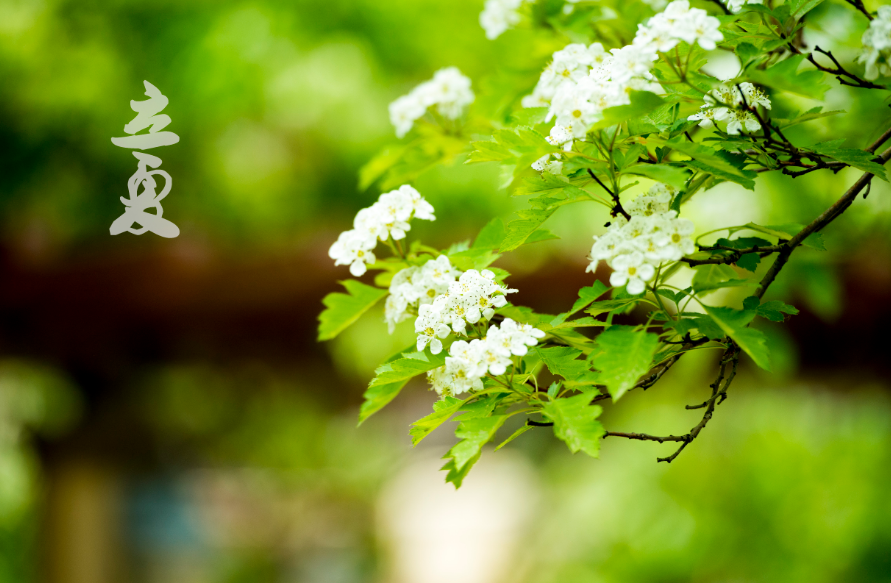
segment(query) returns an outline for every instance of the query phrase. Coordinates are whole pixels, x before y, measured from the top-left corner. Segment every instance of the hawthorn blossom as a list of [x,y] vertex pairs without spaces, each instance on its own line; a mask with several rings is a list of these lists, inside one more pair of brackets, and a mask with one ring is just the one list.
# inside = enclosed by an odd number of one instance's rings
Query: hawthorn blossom
[[595,272],[600,261],[605,261],[614,270],[609,281],[614,287],[626,286],[627,293],[636,294],[644,292],[646,282],[650,281],[655,273],[655,268],[665,261],[678,261],[684,256],[695,251],[695,245],[690,237],[696,228],[691,221],[678,218],[676,211],[670,210],[670,204],[678,192],[671,187],[660,183],[655,185],[646,193],[624,206],[630,217],[629,221],[620,216],[613,220],[605,234],[595,238],[590,255],[591,262],[587,271]]
[[869,27],[862,36],[863,51],[856,61],[865,65],[865,79],[872,80],[882,77],[891,76],[891,6],[885,5],[878,8],[877,15],[870,23]]
[[449,67],[437,71],[431,79],[418,85],[410,93],[395,100],[389,106],[390,119],[395,129],[397,137],[402,138],[411,130],[417,120],[424,116],[427,111],[432,108],[445,119],[456,120],[463,116],[467,108],[475,99],[470,80],[454,67]]
[[436,296],[444,294],[448,291],[449,286],[462,273],[452,266],[447,256],[442,255],[437,258],[429,261],[420,267],[412,266],[398,272],[394,275],[389,288],[390,293],[385,304],[385,320],[388,324],[389,332],[393,333],[396,324],[409,318],[411,314],[416,314],[419,306],[433,303]]
[[479,18],[480,24],[489,40],[493,40],[509,29],[517,25],[521,19],[519,12],[521,6],[525,0],[486,0],[485,6]]
[[705,102],[697,114],[690,115],[687,119],[700,121],[700,127],[717,127],[717,121],[726,122],[726,133],[737,136],[741,131],[751,132],[758,131],[761,127],[760,123],[753,113],[741,108],[750,108],[760,106],[766,109],[771,109],[771,101],[764,91],[749,82],[745,82],[731,88],[725,87],[718,87],[709,92],[704,98]]
[[483,390],[482,379],[487,373],[496,376],[504,375],[512,364],[511,356],[522,356],[527,353],[528,347],[536,345],[539,339],[545,336],[544,332],[526,324],[519,324],[512,320],[505,318],[500,327],[492,324],[484,338],[467,341],[457,340],[452,343],[444,365],[427,373],[432,389],[443,397],[459,394],[471,390]]
[[382,194],[377,202],[370,207],[360,210],[355,217],[352,230],[341,233],[338,239],[329,250],[329,256],[335,260],[335,265],[350,265],[351,274],[358,277],[366,273],[367,265],[375,262],[376,258],[373,252],[378,240],[385,241],[389,238],[396,240],[403,239],[410,228],[409,222],[413,219],[434,220],[433,207],[412,186],[404,185],[398,189]]

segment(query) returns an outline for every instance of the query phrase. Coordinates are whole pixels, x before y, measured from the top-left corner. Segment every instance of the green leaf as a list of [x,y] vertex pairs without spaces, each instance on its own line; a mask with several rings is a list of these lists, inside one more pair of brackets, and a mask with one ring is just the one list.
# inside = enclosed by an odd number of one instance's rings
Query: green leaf
[[592,360],[594,367],[600,371],[598,381],[606,386],[615,402],[643,376],[650,368],[653,356],[657,351],[659,344],[658,336],[629,326],[612,326],[596,338],[597,346],[600,351],[596,353]]
[[792,18],[799,19],[823,2],[823,0],[790,0],[788,3]]
[[755,272],[759,264],[760,264],[761,258],[757,253],[749,253],[743,255],[737,260],[735,264],[741,268],[747,270],[751,272]]
[[747,72],[749,79],[753,82],[813,99],[821,99],[828,88],[823,82],[824,74],[821,70],[807,69],[799,73],[798,70],[806,56],[803,55],[794,55],[764,70],[751,69]]
[[646,91],[631,91],[630,96],[631,104],[606,108],[603,112],[603,119],[590,128],[593,130],[601,129],[638,119],[658,108],[666,104],[665,100],[654,93]]
[[694,268],[695,272],[692,282],[693,288],[696,292],[700,293],[715,290],[721,288],[753,284],[750,280],[739,278],[737,272],[728,265],[716,264],[699,265]]
[[626,298],[600,301],[594,303],[584,311],[590,315],[595,316],[605,313],[619,313],[624,311],[637,304],[641,299],[637,297]]
[[762,304],[757,297],[753,296],[745,299],[744,306],[747,309],[755,309],[757,315],[774,322],[781,322],[785,320],[787,315],[798,315],[799,309],[780,301],[776,300],[769,301]]
[[557,437],[565,442],[573,453],[582,451],[595,458],[599,457],[600,441],[605,433],[603,426],[597,419],[603,410],[600,406],[590,404],[591,396],[583,393],[572,397],[558,399],[543,404],[543,412],[554,424],[554,432]]
[[687,141],[685,137],[679,136],[667,142],[668,146],[692,158],[692,162],[686,162],[687,165],[712,175],[723,180],[733,181],[750,190],[754,190],[754,179],[757,175],[756,173],[742,168],[744,161],[743,157],[718,150],[704,145]]
[[766,343],[766,339],[763,333],[757,330],[747,327],[757,313],[752,309],[738,310],[725,307],[713,307],[704,305],[705,310],[718,326],[752,358],[758,366],[766,370],[770,370],[769,353]]
[[585,308],[610,289],[600,281],[596,281],[590,286],[581,288],[578,292],[579,299],[575,301],[571,309],[567,312],[562,313],[551,321],[551,326],[557,326],[563,323],[570,316]]
[[510,222],[507,226],[507,232],[503,241],[499,249],[501,253],[514,250],[528,242],[536,242],[542,240],[540,237],[536,239],[533,235],[539,231],[539,227],[556,211],[556,207],[545,209],[533,209],[521,210],[516,213],[520,218]]
[[400,393],[402,388],[407,384],[409,379],[393,382],[393,383],[378,385],[367,388],[363,395],[363,403],[361,406],[359,416],[359,426],[369,417],[391,402]]
[[545,348],[537,347],[536,351],[551,373],[561,376],[568,381],[575,381],[581,379],[585,374],[591,372],[585,360],[577,360],[577,357],[581,355],[583,351],[567,347],[549,347]]
[[874,154],[858,149],[843,148],[838,147],[846,140],[842,139],[817,144],[812,148],[818,153],[824,155],[864,171],[869,172],[877,176],[883,180],[887,181],[885,169],[882,165],[874,161],[878,157]]
[[499,450],[506,445],[511,442],[524,433],[534,428],[530,425],[524,425],[519,428],[504,441],[496,447],[495,446],[494,452]]
[[469,470],[480,457],[482,447],[492,439],[497,431],[503,424],[508,417],[504,415],[495,415],[488,417],[481,417],[465,420],[460,423],[456,431],[456,435],[461,441],[454,445],[444,457],[449,460],[442,469],[448,471],[446,481],[454,484],[457,490],[460,486]]
[[472,269],[481,270],[490,266],[490,265],[501,256],[491,249],[480,247],[472,247],[474,248],[447,254],[452,265],[458,269],[465,271]]
[[496,217],[484,226],[473,243],[472,248],[479,249],[497,249],[503,240],[506,233],[506,229],[504,223],[501,219]]
[[369,387],[388,384],[407,380],[416,376],[444,365],[446,356],[445,352],[435,355],[427,351],[404,354],[404,357],[384,364],[377,368],[375,378],[370,382]]
[[818,106],[809,110],[803,114],[790,120],[776,118],[772,118],[772,120],[780,129],[784,129],[812,120],[837,115],[847,112],[844,110],[835,110],[824,112],[822,112],[822,107]]
[[466,402],[453,397],[446,397],[442,400],[435,402],[433,406],[434,412],[418,420],[413,423],[409,432],[414,446],[421,442],[424,438],[450,418],[454,414],[459,411]]
[[683,188],[690,175],[689,170],[681,167],[664,164],[635,164],[622,170],[623,173],[644,176],[660,182],[668,184],[678,189]]
[[387,147],[376,155],[368,162],[359,169],[359,190],[364,191],[385,174],[402,159],[407,147],[403,145]]
[[353,323],[376,303],[388,294],[388,290],[369,286],[355,280],[348,280],[340,282],[346,289],[348,294],[339,293],[335,292],[327,295],[321,302],[327,307],[319,316],[318,341],[324,341],[332,339]]
[[495,161],[502,162],[511,162],[519,164],[528,162],[530,164],[535,160],[548,153],[556,151],[555,147],[549,144],[543,135],[530,128],[520,128],[515,131],[509,130],[495,130],[491,141],[478,141],[471,144],[474,149],[467,160],[466,164]]
[[512,113],[510,120],[512,124],[523,126],[533,126],[544,123],[549,110],[549,107],[533,107],[529,108],[523,108]]

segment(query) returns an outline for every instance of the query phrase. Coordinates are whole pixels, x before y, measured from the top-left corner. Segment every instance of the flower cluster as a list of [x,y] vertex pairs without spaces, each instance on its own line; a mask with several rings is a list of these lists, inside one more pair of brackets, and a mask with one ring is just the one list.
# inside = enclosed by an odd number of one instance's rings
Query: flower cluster
[[641,195],[625,207],[632,219],[627,220],[620,216],[615,219],[604,236],[596,237],[591,252],[591,263],[586,271],[595,271],[600,260],[604,260],[614,270],[610,278],[610,284],[617,287],[626,286],[628,293],[636,295],[644,291],[646,282],[654,276],[656,267],[664,261],[676,261],[695,251],[695,246],[690,237],[694,230],[694,224],[689,220],[677,218],[677,212],[669,209],[675,190],[661,183],[653,186],[647,194]]
[[419,306],[433,303],[435,297],[447,293],[450,286],[462,273],[452,266],[447,256],[442,255],[434,260],[429,261],[420,267],[411,266],[398,272],[394,275],[389,288],[389,294],[385,306],[385,320],[392,335],[396,324],[405,320],[412,314],[416,314]]
[[521,18],[519,10],[522,5],[526,0],[486,0],[484,8],[480,15],[479,20],[481,26],[484,30],[487,38],[493,40],[509,29],[514,27],[519,23]]
[[[604,109],[629,104],[631,90],[661,92],[663,88],[654,82],[650,71],[660,52],[671,50],[682,41],[692,44],[697,43],[706,50],[714,49],[723,36],[718,29],[720,22],[702,9],[690,8],[688,0],[676,0],[644,24],[640,25],[632,44],[606,52],[600,42],[591,45],[571,44],[554,54],[551,62],[542,74],[533,92],[522,100],[523,107],[550,107],[546,120],[554,120],[559,137],[551,133],[551,143],[558,143],[568,150],[572,148],[571,138],[583,138],[592,124],[600,120]],[[548,158],[537,160],[533,167],[540,171],[560,172],[560,167]],[[571,140],[564,141],[561,136],[567,132]]]
[[456,333],[464,333],[467,323],[475,324],[482,318],[491,319],[496,308],[504,306],[507,302],[505,295],[517,291],[497,284],[494,280],[495,274],[489,270],[468,270],[460,276],[458,280],[450,284],[446,293],[435,298],[432,303],[420,305],[415,325],[417,336],[417,350],[423,350],[429,343],[432,354],[438,354],[442,349],[442,339],[449,335],[450,330]]
[[742,131],[751,132],[761,130],[761,124],[751,111],[739,108],[761,106],[767,109],[771,109],[771,101],[763,91],[749,82],[744,82],[733,88],[721,87],[715,89],[706,95],[704,104],[699,113],[689,116],[688,120],[700,120],[700,126],[706,128],[715,126],[717,121],[726,122],[726,133],[736,135]]
[[475,96],[471,89],[471,81],[455,67],[449,67],[437,71],[432,79],[417,86],[408,94],[397,99],[388,106],[391,122],[395,128],[397,137],[401,138],[410,131],[416,121],[425,115],[428,109],[434,107],[438,114],[449,120],[456,120],[463,116],[466,109],[474,100]]
[[750,4],[763,4],[763,0],[727,0],[726,5],[727,9],[734,14],[740,12],[745,5]]
[[638,25],[638,31],[633,42],[634,45],[645,47],[653,51],[666,52],[672,49],[683,41],[691,45],[698,43],[704,50],[715,50],[717,42],[723,40],[723,34],[719,31],[720,21],[716,18],[712,17],[704,10],[690,7],[688,0],[676,0],[667,5],[664,11],[649,19],[648,23]]
[[869,27],[862,36],[863,50],[857,61],[865,65],[865,79],[872,80],[879,77],[891,76],[891,6],[886,5],[878,7],[877,16],[870,23]]
[[355,217],[353,229],[342,233],[329,250],[329,256],[335,260],[335,265],[350,265],[350,273],[358,278],[366,272],[367,265],[377,261],[373,252],[378,240],[402,240],[410,229],[409,221],[414,218],[435,221],[434,208],[412,186],[404,185],[398,189],[381,195],[378,201],[370,207],[360,210]]
[[453,343],[445,360],[445,365],[427,373],[433,389],[442,396],[460,394],[469,390],[483,390],[482,378],[488,373],[496,376],[504,374],[512,363],[511,356],[524,356],[530,347],[536,345],[539,339],[544,337],[545,333],[527,324],[519,324],[510,319],[505,319],[499,328],[496,324],[490,327],[485,338],[468,341],[458,340]]

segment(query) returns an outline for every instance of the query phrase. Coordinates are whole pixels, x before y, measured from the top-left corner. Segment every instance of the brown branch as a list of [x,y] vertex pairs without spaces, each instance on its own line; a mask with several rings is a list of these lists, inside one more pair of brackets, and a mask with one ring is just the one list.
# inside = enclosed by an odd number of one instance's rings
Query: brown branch
[[[670,463],[697,437],[713,416],[715,407],[726,398],[726,392],[735,376],[740,353],[740,349],[734,342],[730,341],[722,359],[718,377],[712,385],[712,396],[707,402],[706,410],[700,422],[687,434],[683,437],[681,446],[670,456],[662,458],[657,458],[657,462],[663,462]],[[728,375],[727,366],[731,367]]]
[[874,17],[872,15],[869,11],[867,11],[862,1],[863,0],[844,0],[851,5],[865,16],[868,20],[872,21]]
[[[785,265],[794,250],[810,235],[821,230],[834,220],[850,206],[862,190],[872,181],[874,174],[866,172],[859,178],[839,200],[801,230],[794,237],[784,244],[776,259],[760,283],[754,295],[760,299]],[[887,148],[881,155],[878,160],[881,164],[885,164],[891,157],[891,148]]]
[[611,211],[611,216],[615,217],[620,214],[630,221],[631,217],[630,214],[625,211],[621,204],[618,193],[612,191],[598,179],[592,170],[588,167],[587,171],[590,176],[594,180],[609,194],[613,201],[613,207]]

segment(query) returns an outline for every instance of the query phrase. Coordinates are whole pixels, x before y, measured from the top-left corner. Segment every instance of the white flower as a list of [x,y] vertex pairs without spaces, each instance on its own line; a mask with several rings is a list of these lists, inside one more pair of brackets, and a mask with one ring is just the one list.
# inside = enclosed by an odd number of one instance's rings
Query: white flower
[[483,384],[481,380],[486,373],[488,367],[483,358],[483,346],[480,340],[473,340],[469,343],[459,339],[453,343],[449,352],[450,356],[445,358],[445,368],[447,373],[451,375],[451,389],[453,394],[459,394],[471,390],[483,390]]
[[611,275],[610,280],[610,284],[617,287],[625,286],[629,294],[636,295],[642,293],[645,289],[645,282],[650,280],[656,272],[652,265],[644,263],[644,257],[639,251],[626,254],[620,255],[613,260],[613,267],[615,271]]
[[716,48],[716,43],[724,39],[719,30],[720,22],[717,18],[709,16],[705,10],[695,8],[691,9],[687,0],[676,0],[668,5],[663,12],[654,16],[645,24],[639,25],[637,34],[634,40],[635,45],[647,47],[654,51],[665,52],[672,49],[682,40],[690,44],[698,43],[704,50],[712,50]]
[[590,254],[591,262],[586,271],[595,272],[600,261],[605,261],[614,270],[610,279],[611,284],[618,287],[627,286],[627,291],[632,294],[641,293],[645,288],[644,283],[652,278],[656,269],[663,261],[678,261],[684,256],[695,251],[695,245],[690,237],[696,228],[691,221],[677,218],[677,212],[669,209],[670,205],[678,191],[665,184],[657,183],[647,192],[624,206],[631,217],[630,221],[617,216],[604,235],[596,238]]
[[443,320],[443,313],[442,306],[438,306],[436,301],[432,304],[426,304],[419,307],[418,313],[418,317],[415,322],[415,328],[417,335],[417,350],[422,351],[429,342],[431,353],[436,354],[442,352],[442,343],[440,339],[448,337],[449,329]]
[[726,132],[731,135],[738,135],[743,128],[747,132],[753,132],[761,129],[761,125],[755,116],[750,112],[738,110],[731,110]]
[[878,8],[877,16],[870,23],[869,27],[862,36],[863,51],[856,61],[865,65],[865,79],[871,80],[883,77],[891,76],[891,6],[885,5]]
[[390,236],[395,240],[403,239],[410,228],[409,221],[414,218],[434,220],[433,207],[412,187],[405,185],[398,189],[381,195],[372,206],[359,211],[354,220],[354,229],[341,233],[337,242],[329,249],[329,256],[335,260],[335,265],[350,265],[350,272],[357,277],[365,273],[367,264],[374,263],[376,259],[373,253],[377,240],[386,241]]
[[727,0],[726,3],[728,10],[733,13],[738,13],[745,5],[750,4],[763,4],[763,0]]
[[754,114],[741,108],[751,108],[760,106],[766,109],[771,109],[771,102],[768,96],[759,88],[748,82],[744,82],[733,88],[719,87],[709,92],[705,97],[705,102],[699,113],[689,116],[688,120],[700,120],[700,126],[705,127],[717,126],[717,121],[727,121],[727,134],[737,135],[744,129],[748,132],[758,131],[761,126]]
[[462,273],[451,265],[447,256],[442,255],[437,258],[429,261],[420,267],[411,266],[398,272],[393,276],[389,289],[390,293],[385,304],[385,320],[392,335],[396,324],[405,320],[412,314],[416,314],[419,306],[433,303],[435,298],[446,293],[449,286]]
[[358,278],[366,272],[368,264],[374,263],[376,260],[373,250],[375,243],[374,239],[369,246],[368,240],[363,234],[353,230],[343,232],[329,250],[329,256],[335,260],[335,265],[350,265],[350,273]]
[[520,15],[518,11],[524,0],[486,0],[485,6],[479,18],[480,24],[484,30],[487,38],[492,41],[503,33],[520,22]]
[[391,122],[395,128],[397,137],[402,138],[410,131],[416,120],[422,117],[425,113],[427,108],[421,100],[415,94],[408,94],[397,99],[389,105],[389,111]]
[[471,89],[471,81],[455,67],[449,67],[437,71],[432,79],[422,83],[413,89],[410,93],[395,100],[389,106],[390,117],[398,138],[402,138],[410,131],[416,121],[425,115],[428,108],[434,107],[445,119],[456,120],[463,116],[468,106],[474,101],[475,97]]

